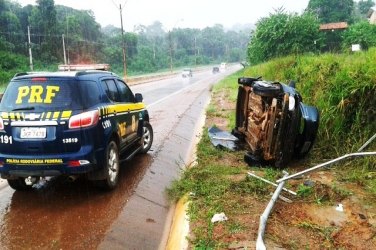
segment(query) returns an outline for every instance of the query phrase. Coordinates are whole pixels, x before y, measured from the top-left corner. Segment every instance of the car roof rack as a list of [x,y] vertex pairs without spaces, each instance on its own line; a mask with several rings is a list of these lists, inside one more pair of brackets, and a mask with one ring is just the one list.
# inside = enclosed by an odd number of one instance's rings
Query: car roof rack
[[86,70],[84,71],[77,71],[75,72],[75,76],[87,75],[88,74],[99,74],[97,73],[103,74],[107,74],[116,76],[118,75],[114,73],[109,71],[95,70]]
[[82,71],[93,70],[108,71],[110,68],[109,64],[60,64],[62,65],[58,65],[58,71]]

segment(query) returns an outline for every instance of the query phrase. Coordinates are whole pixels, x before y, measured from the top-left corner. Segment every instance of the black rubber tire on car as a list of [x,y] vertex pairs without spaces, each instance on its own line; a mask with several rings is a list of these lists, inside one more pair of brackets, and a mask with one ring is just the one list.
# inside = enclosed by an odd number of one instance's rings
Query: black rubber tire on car
[[27,185],[25,182],[25,178],[20,177],[16,179],[8,179],[7,181],[10,187],[18,191],[27,191],[32,189],[32,185]]
[[238,139],[243,141],[245,139],[245,135],[242,133],[236,128],[234,128],[231,133],[233,135],[238,138]]
[[255,81],[257,81],[261,80],[261,77],[256,78],[250,77],[241,77],[239,78],[238,79],[238,84],[244,85],[247,86],[251,86],[253,85]]
[[143,131],[142,144],[142,148],[140,152],[140,153],[144,154],[148,152],[150,149],[152,145],[153,141],[153,129],[149,122],[144,121]]
[[257,82],[253,84],[253,92],[258,95],[266,97],[273,97],[277,96],[282,93],[281,85],[279,84],[274,84],[267,82]]
[[261,167],[266,165],[266,163],[261,157],[256,155],[251,152],[247,151],[244,156],[244,161],[249,165],[247,166],[254,167]]
[[244,160],[250,167],[259,166],[261,165],[261,161],[263,161],[257,156],[248,151],[244,155]]
[[98,180],[94,183],[99,187],[105,190],[110,190],[114,189],[117,185],[119,177],[120,164],[119,159],[119,153],[117,144],[113,141],[110,141],[107,147],[105,156],[105,160],[103,168],[105,179],[99,180]]

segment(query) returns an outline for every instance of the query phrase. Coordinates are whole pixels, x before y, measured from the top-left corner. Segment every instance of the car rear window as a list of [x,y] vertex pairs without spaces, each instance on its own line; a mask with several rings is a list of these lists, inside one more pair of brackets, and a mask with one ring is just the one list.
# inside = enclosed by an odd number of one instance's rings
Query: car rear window
[[5,92],[0,105],[1,111],[16,111],[31,110],[35,112],[42,111],[69,110],[86,109],[100,102],[100,93],[96,83],[93,81],[66,80],[53,78],[33,78],[31,79],[26,79],[11,81],[8,86]]

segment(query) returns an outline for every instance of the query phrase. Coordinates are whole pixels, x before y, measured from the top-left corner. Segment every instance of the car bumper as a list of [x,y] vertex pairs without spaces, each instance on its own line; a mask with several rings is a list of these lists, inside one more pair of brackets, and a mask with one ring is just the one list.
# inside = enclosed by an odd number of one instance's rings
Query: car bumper
[[[37,176],[48,176],[69,175],[82,174],[90,172],[97,168],[103,157],[104,153],[104,149],[102,149],[95,151],[91,145],[81,147],[80,151],[73,153],[49,155],[28,156],[0,154],[0,173],[2,178]],[[84,164],[76,166],[72,166],[71,161],[85,160]]]

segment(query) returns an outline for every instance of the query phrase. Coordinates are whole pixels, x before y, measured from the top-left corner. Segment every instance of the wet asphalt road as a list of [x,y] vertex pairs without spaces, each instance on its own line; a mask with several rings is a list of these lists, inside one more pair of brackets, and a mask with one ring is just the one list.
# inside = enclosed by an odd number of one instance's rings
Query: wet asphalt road
[[191,160],[193,146],[199,133],[203,115],[210,96],[210,87],[226,75],[239,69],[239,66],[229,68],[226,72],[213,75],[210,70],[199,72],[194,72],[193,78],[183,78],[179,76],[169,79],[131,86],[132,91],[143,93],[144,101],[148,106],[154,133],[154,143],[149,153],[145,155],[138,155],[133,159],[122,164],[118,188],[111,192],[101,192],[88,182],[78,179],[73,182],[61,177],[54,178],[30,192],[15,192],[4,181],[0,181],[0,249],[164,249],[166,244],[173,210],[166,198],[164,191],[171,181],[179,176],[181,171]]

